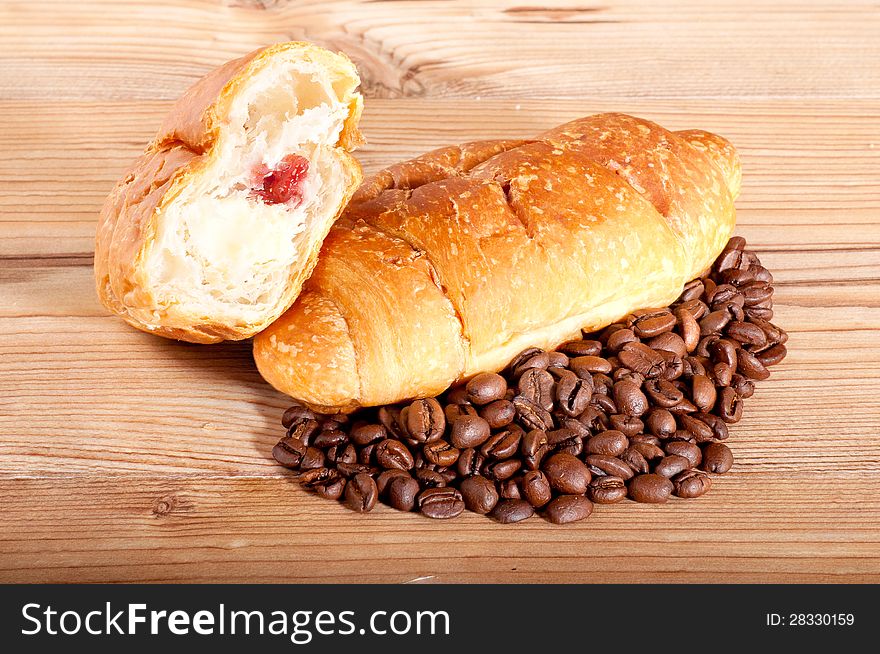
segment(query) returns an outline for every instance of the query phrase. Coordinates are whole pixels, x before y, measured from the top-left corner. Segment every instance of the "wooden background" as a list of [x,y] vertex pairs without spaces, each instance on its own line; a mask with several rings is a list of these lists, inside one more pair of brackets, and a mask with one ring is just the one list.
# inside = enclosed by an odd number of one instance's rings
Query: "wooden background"
[[[880,11],[876,2],[586,0],[301,2],[237,0],[1,1],[0,15],[0,581],[229,581],[460,582],[502,581],[695,582],[880,582],[880,44]],[[132,330],[100,308],[92,286],[93,235],[99,206],[115,179],[149,139],[172,100],[211,67],[265,43],[308,38],[349,53],[360,65],[367,101],[362,126],[369,143],[358,155],[368,171],[436,146],[478,137],[525,136],[583,114],[614,108],[652,118],[673,129],[701,127],[727,135],[741,150],[745,174],[738,226],[777,278],[777,322],[790,331],[789,356],[750,402],[730,441],[738,463],[705,498],[660,506],[603,506],[585,523],[558,528],[536,518],[518,526],[500,526],[472,514],[444,523],[380,508],[366,518],[302,492],[270,457],[285,399],[260,381],[246,343],[202,347],[169,342]]]

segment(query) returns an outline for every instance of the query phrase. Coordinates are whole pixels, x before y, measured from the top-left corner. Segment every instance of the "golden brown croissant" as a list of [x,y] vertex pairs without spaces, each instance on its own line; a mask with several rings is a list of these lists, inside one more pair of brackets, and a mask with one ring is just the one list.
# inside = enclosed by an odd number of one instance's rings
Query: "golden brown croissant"
[[357,70],[346,57],[307,43],[285,43],[262,49],[219,67],[195,84],[173,107],[153,141],[111,193],[103,208],[96,238],[95,271],[98,294],[105,305],[135,327],[167,337],[202,343],[246,338],[261,330],[290,306],[314,266],[323,238],[362,179],[359,165],[348,152],[360,141],[357,125],[362,107]]
[[441,149],[384,170],[360,188],[324,243],[317,267],[294,306],[254,340],[254,355],[261,374],[276,388],[322,411],[341,411],[437,394],[454,382],[484,371],[498,370],[527,346],[553,347],[586,329],[600,328],[639,308],[666,305],[675,299],[685,283],[708,267],[729,239],[735,223],[734,201],[740,186],[740,169],[735,149],[722,138],[700,130],[671,132],[654,123],[622,114],[602,114],[570,122],[529,141],[488,141]]

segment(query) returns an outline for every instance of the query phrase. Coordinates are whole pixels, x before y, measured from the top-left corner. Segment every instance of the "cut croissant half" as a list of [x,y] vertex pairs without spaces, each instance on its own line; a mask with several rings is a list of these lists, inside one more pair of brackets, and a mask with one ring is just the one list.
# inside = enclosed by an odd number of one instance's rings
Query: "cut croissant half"
[[322,241],[362,179],[360,168],[349,152],[361,141],[357,126],[362,107],[357,70],[346,57],[304,42],[273,45],[221,66],[197,82],[172,108],[155,139],[111,193],[103,208],[96,238],[95,269],[98,294],[105,305],[137,328],[166,337],[200,343],[247,338],[265,328],[292,304],[315,264]]

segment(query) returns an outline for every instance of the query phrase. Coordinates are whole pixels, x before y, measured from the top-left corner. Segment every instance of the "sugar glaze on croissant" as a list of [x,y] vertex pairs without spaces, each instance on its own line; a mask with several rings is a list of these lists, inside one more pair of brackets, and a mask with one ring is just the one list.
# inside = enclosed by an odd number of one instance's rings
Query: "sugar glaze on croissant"
[[319,262],[296,304],[254,339],[254,356],[260,372],[274,387],[321,411],[336,412],[434,395],[480,371],[499,370],[528,345],[551,348],[577,335],[581,328],[598,329],[636,309],[667,305],[677,297],[685,283],[706,269],[727,243],[735,224],[734,202],[740,187],[740,165],[734,148],[720,136],[698,130],[671,132],[654,123],[623,114],[602,114],[575,120],[527,141],[488,141],[441,149],[382,171],[361,187],[324,242]]
[[246,338],[261,330],[290,306],[313,267],[323,238],[362,179],[359,166],[348,152],[360,141],[357,125],[363,102],[356,90],[360,80],[352,63],[345,57],[306,43],[284,43],[260,50],[219,67],[195,84],[172,108],[155,139],[111,193],[103,209],[96,239],[95,271],[98,293],[104,304],[135,327],[167,337],[203,343]]

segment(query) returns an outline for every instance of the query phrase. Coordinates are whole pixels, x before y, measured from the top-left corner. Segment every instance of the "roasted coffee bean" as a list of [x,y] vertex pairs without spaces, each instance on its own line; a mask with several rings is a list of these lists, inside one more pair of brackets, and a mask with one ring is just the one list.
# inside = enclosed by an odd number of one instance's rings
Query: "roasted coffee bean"
[[491,433],[490,428],[490,424],[485,419],[478,416],[459,416],[452,424],[450,436],[450,440],[453,446],[460,449],[480,447],[489,437]]
[[299,467],[306,452],[307,447],[301,440],[290,437],[285,437],[278,442],[274,447],[272,453],[275,460],[283,466],[294,469]]
[[379,421],[385,428],[391,437],[402,438],[407,435],[400,421],[400,409],[392,406],[384,406],[379,409],[377,414]]
[[638,417],[644,414],[649,408],[648,400],[637,384],[631,381],[623,380],[614,384],[613,391],[613,395],[616,407],[624,414]]
[[665,452],[669,455],[676,455],[686,458],[689,462],[689,467],[695,467],[699,466],[702,460],[702,452],[696,444],[685,441],[667,441],[664,446]]
[[601,353],[602,347],[602,343],[596,340],[588,340],[580,339],[563,343],[558,349],[570,357],[591,356],[597,356]]
[[691,415],[686,414],[682,414],[678,416],[677,420],[681,428],[693,435],[698,443],[712,440],[714,437],[714,433],[711,427],[701,420]]
[[415,477],[422,488],[440,488],[448,485],[446,476],[439,472],[433,469],[424,467],[416,469],[415,473]]
[[337,461],[335,468],[339,474],[346,478],[350,478],[358,474],[363,472],[372,474],[376,470],[367,465],[365,465],[355,462],[349,462]]
[[606,346],[611,352],[618,353],[622,347],[628,343],[640,341],[638,337],[637,337],[632,329],[622,328],[609,335]]
[[726,387],[721,390],[718,402],[718,414],[723,421],[730,424],[736,423],[741,419],[743,407],[739,394],[732,387]]
[[629,381],[640,387],[645,381],[645,377],[639,373],[633,371],[626,368],[616,368],[612,374],[612,379],[615,383],[619,381]]
[[569,416],[578,416],[586,409],[589,404],[592,394],[592,377],[583,380],[569,370],[565,370],[560,373],[555,389],[555,398],[562,411]]
[[553,376],[547,370],[541,369],[533,368],[525,371],[520,377],[518,381],[518,394],[548,411],[554,407],[555,383]]
[[724,420],[715,414],[709,413],[696,413],[693,417],[707,424],[712,430],[714,438],[718,440],[724,440],[728,438],[729,434],[729,430]]
[[412,454],[406,446],[401,441],[394,439],[385,439],[377,444],[374,453],[377,463],[382,467],[387,469],[396,468],[394,469],[408,470],[414,467],[414,460]]
[[484,515],[490,512],[499,501],[499,495],[494,482],[480,475],[475,475],[462,480],[459,488],[464,502],[467,509],[479,514]]
[[613,414],[617,412],[617,407],[613,399],[607,395],[598,394],[591,397],[590,403],[606,414]]
[[777,344],[755,355],[758,361],[765,367],[775,365],[781,362],[785,357],[787,353],[786,345],[781,344]]
[[497,400],[503,399],[507,389],[507,381],[500,375],[492,373],[483,373],[477,375],[468,381],[465,387],[468,400],[475,405],[481,406]]
[[402,475],[392,478],[387,487],[387,503],[394,508],[401,511],[412,511],[416,503],[416,498],[420,492],[421,488],[417,480],[408,475]]
[[526,519],[534,515],[534,508],[526,500],[518,499],[503,499],[497,503],[490,515],[497,521],[504,524],[516,523]]
[[607,415],[600,409],[591,405],[579,416],[578,420],[587,428],[595,432],[608,429],[609,425],[609,420]]
[[355,447],[351,444],[345,444],[343,445],[333,446],[325,451],[326,460],[333,463],[356,464],[358,459]]
[[337,429],[323,430],[312,439],[312,445],[324,449],[340,445],[347,442],[348,438],[346,433]]
[[787,340],[787,334],[777,326],[763,319],[758,318],[756,319],[752,319],[752,323],[764,331],[767,343],[774,344],[785,343]]
[[671,478],[692,467],[690,460],[684,456],[672,454],[664,457],[654,466],[654,473],[664,477]]
[[732,380],[734,368],[731,366],[721,362],[714,364],[712,371],[712,376],[714,379],[716,385],[721,386],[729,386]]
[[422,451],[426,459],[431,463],[440,467],[447,467],[455,464],[460,454],[460,450],[444,440],[429,442],[422,447]]
[[599,454],[590,454],[585,459],[587,465],[599,471],[604,475],[618,477],[625,480],[630,479],[633,475],[632,468],[626,463],[614,456]]
[[677,307],[674,314],[678,320],[681,337],[685,346],[687,353],[693,352],[699,342],[700,334],[700,327],[694,316],[685,307]]
[[749,322],[736,321],[728,324],[725,331],[728,337],[739,342],[739,343],[761,347],[767,343],[767,337],[763,330],[758,326]]
[[516,410],[518,421],[527,429],[536,429],[549,430],[554,427],[554,422],[550,413],[534,402],[521,396],[515,396],[512,400]]
[[316,447],[308,446],[299,465],[301,470],[307,470],[320,468],[325,466],[326,461],[326,457],[323,451]]
[[721,474],[727,472],[731,467],[733,463],[733,455],[730,449],[722,443],[714,442],[705,445],[702,450],[703,457],[701,467],[704,471]]
[[644,422],[638,417],[621,414],[614,414],[609,417],[609,426],[612,430],[621,431],[624,435],[629,436],[643,432],[645,428]]
[[468,403],[463,404],[447,404],[444,408],[444,413],[447,425],[454,424],[455,420],[462,416],[475,416],[480,415],[476,408],[472,405]]
[[483,468],[486,458],[479,452],[471,447],[462,451],[456,464],[456,469],[461,477],[466,477],[470,475],[476,474]]
[[565,427],[547,432],[547,437],[549,445],[553,448],[556,448],[560,445],[573,440],[580,440],[581,438],[576,431]]
[[721,283],[714,288],[711,292],[706,294],[706,301],[712,308],[719,308],[724,305],[730,303],[736,304],[742,306],[744,298],[737,288],[730,284],[725,283]]
[[691,380],[692,390],[691,395],[693,403],[702,411],[710,411],[716,402],[717,396],[717,392],[714,384],[706,375],[694,375]]
[[415,400],[409,407],[406,418],[407,433],[415,440],[421,443],[425,443],[440,439],[443,435],[446,424],[444,411],[437,400],[433,398]]
[[696,443],[696,438],[689,432],[685,430],[681,429],[677,429],[670,437],[668,440],[671,442],[678,441],[684,441],[690,443]]
[[753,321],[757,319],[771,320],[775,314],[771,308],[762,308],[755,306],[745,308],[744,313],[745,317]]
[[314,419],[306,419],[306,420],[294,422],[288,430],[287,437],[298,439],[308,446],[312,444],[311,440],[318,432],[320,428],[320,423]]
[[359,512],[370,512],[374,507],[378,497],[378,489],[375,481],[368,473],[359,473],[349,480],[345,486],[344,495],[346,505],[353,510]]
[[592,381],[594,392],[594,394],[599,394],[609,396],[613,387],[614,381],[611,377],[602,373],[592,373]]
[[638,452],[649,462],[654,459],[662,458],[665,454],[658,444],[647,442],[640,442],[634,438],[631,442],[630,447]]
[[747,399],[753,395],[755,387],[753,382],[749,379],[739,374],[734,374],[732,377],[730,387],[738,394],[740,398]]
[[662,350],[671,352],[683,358],[689,353],[685,341],[679,335],[674,332],[667,332],[654,337],[645,343],[654,350]]
[[679,299],[684,302],[701,297],[705,290],[702,280],[698,278],[686,283]]
[[759,380],[763,380],[769,377],[770,373],[757,357],[744,349],[739,349],[737,352],[737,369],[741,374],[750,379]]
[[673,384],[669,381],[664,379],[649,379],[644,384],[644,388],[645,392],[655,405],[664,408],[668,408],[679,404],[684,398],[684,394]]
[[677,308],[685,310],[697,321],[709,313],[709,308],[707,304],[698,298],[692,300],[686,301],[680,304]]
[[350,440],[357,446],[361,447],[378,442],[388,437],[388,431],[380,424],[362,424],[352,429],[349,435]]
[[377,478],[377,488],[380,496],[384,495],[392,480],[398,477],[412,477],[408,471],[397,469],[388,469],[382,471]]
[[542,369],[546,369],[550,364],[549,354],[545,351],[539,348],[529,348],[518,355],[513,361],[511,365],[511,370],[514,377],[517,378],[523,374],[526,370],[535,368]]
[[674,488],[673,483],[665,477],[658,474],[649,474],[639,474],[629,481],[628,488],[628,496],[637,502],[646,503],[663,503],[667,501]]
[[500,499],[521,499],[521,493],[517,478],[510,478],[498,483]]
[[548,352],[549,361],[548,368],[567,368],[569,361],[568,356],[562,352],[558,351]]
[[724,329],[731,319],[730,313],[725,310],[716,310],[709,313],[700,320],[699,319],[700,332],[702,336],[706,336],[719,333]]
[[575,456],[564,453],[557,453],[548,458],[543,465],[543,469],[552,488],[561,494],[582,494],[586,492],[591,476],[587,466]]
[[662,441],[655,436],[647,434],[639,433],[641,434],[636,434],[630,437],[629,438],[631,444],[638,443],[647,443],[654,446],[658,447],[662,447]]
[[496,429],[504,427],[512,423],[516,415],[516,411],[512,402],[507,400],[501,399],[492,402],[482,407],[479,413],[482,418],[486,420],[492,429]]
[[582,495],[561,495],[549,503],[544,512],[545,517],[552,523],[557,524],[565,524],[582,520],[590,516],[593,509],[593,505],[591,501]]
[[684,369],[683,359],[676,354],[665,350],[658,350],[657,352],[664,361],[664,367],[661,373],[662,378],[670,381],[678,379],[683,373]]
[[740,290],[745,299],[744,304],[747,307],[752,307],[772,299],[773,289],[769,283],[761,281],[755,281],[743,286]]
[[523,437],[521,443],[521,451],[525,467],[531,470],[538,469],[542,463],[543,459],[551,450],[548,439],[547,432],[543,430],[532,430]]
[[685,398],[680,402],[674,406],[667,409],[671,412],[676,415],[687,414],[694,413],[698,411],[697,407],[689,400]]
[[664,408],[653,408],[647,415],[645,421],[645,425],[648,432],[657,437],[663,439],[670,437],[676,429],[676,421],[674,415]]
[[665,370],[666,366],[665,360],[660,353],[641,343],[633,342],[625,345],[618,354],[621,364],[632,370],[641,374],[648,378],[654,378],[662,375]]
[[523,433],[515,424],[513,426],[490,436],[480,448],[480,452],[488,458],[495,459],[505,459],[514,456],[519,449],[521,440]]
[[502,481],[510,478],[520,470],[524,462],[517,458],[509,458],[498,461],[492,461],[484,464],[483,469],[484,475],[497,481]]
[[627,319],[627,326],[640,338],[645,338],[654,337],[662,333],[667,332],[673,329],[676,323],[675,318],[669,309],[664,308],[662,309],[646,309],[633,312]]
[[696,498],[706,493],[711,487],[711,479],[708,475],[701,471],[695,470],[688,470],[680,473],[673,478],[674,492],[675,495],[682,498]]
[[579,377],[584,379],[594,373],[608,373],[612,371],[612,367],[608,360],[597,356],[586,355],[574,358],[570,360],[570,369]]
[[590,498],[594,503],[603,504],[611,504],[619,502],[627,496],[627,488],[623,478],[612,476],[599,476],[592,479],[589,485],[588,493]]
[[644,456],[636,449],[631,445],[619,456],[620,460],[627,464],[635,473],[645,473],[649,471],[649,466]]
[[552,496],[552,491],[549,481],[544,473],[538,470],[529,470],[524,474],[521,484],[523,497],[533,506],[538,508],[543,506],[549,502]]
[[316,414],[305,406],[297,404],[294,404],[283,413],[281,422],[283,427],[286,429],[290,429],[294,425],[307,420],[313,420],[316,418]]
[[447,519],[456,517],[464,511],[465,506],[461,492],[457,489],[449,487],[429,488],[421,492],[417,499],[419,510],[428,517],[438,519]]

